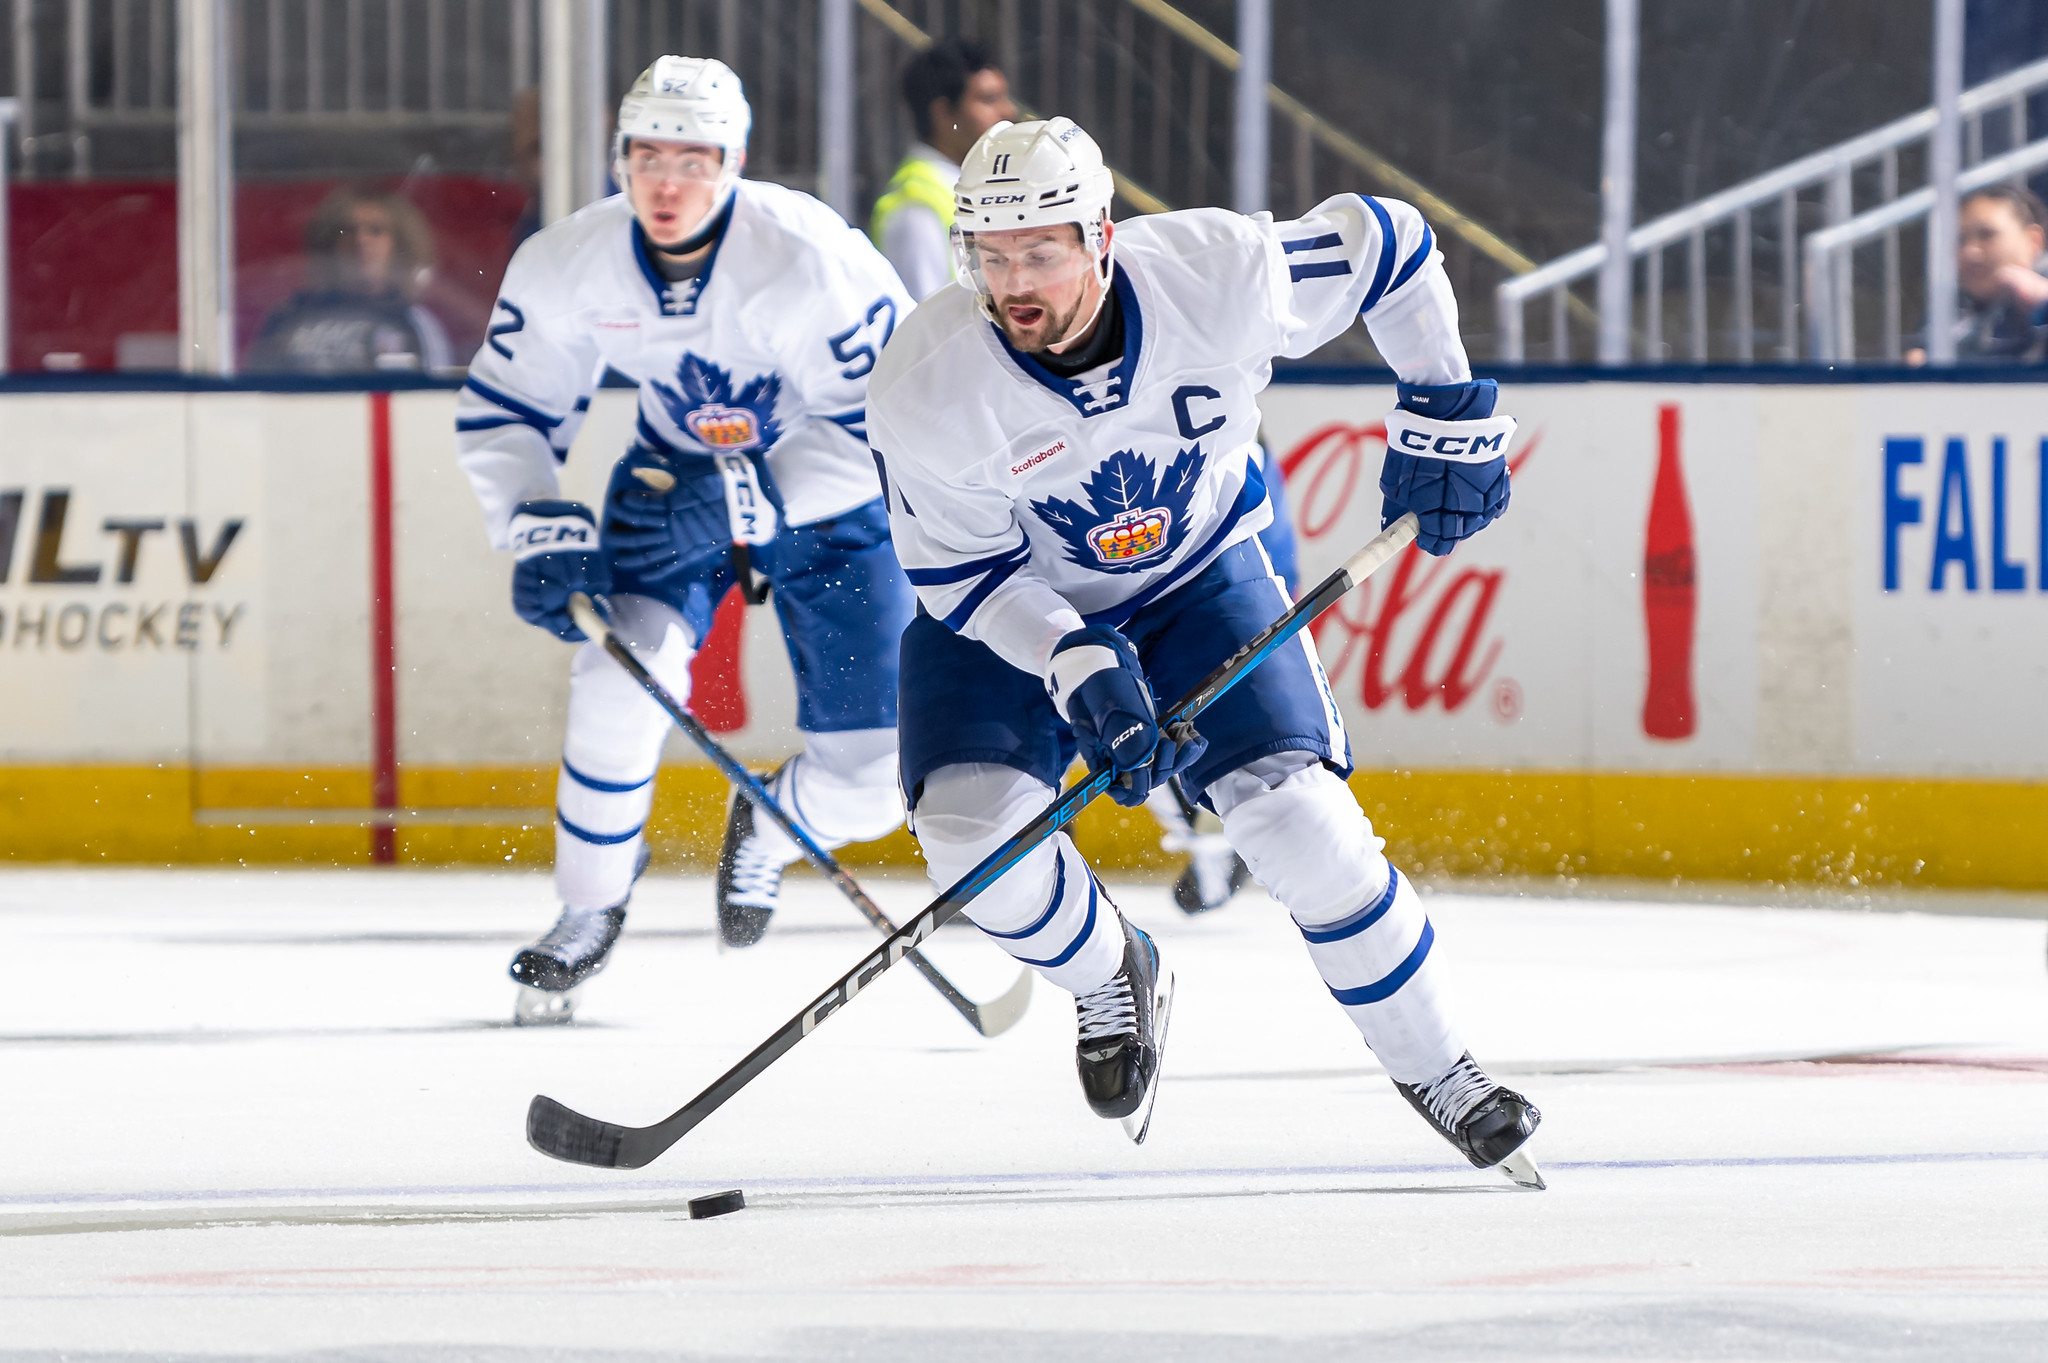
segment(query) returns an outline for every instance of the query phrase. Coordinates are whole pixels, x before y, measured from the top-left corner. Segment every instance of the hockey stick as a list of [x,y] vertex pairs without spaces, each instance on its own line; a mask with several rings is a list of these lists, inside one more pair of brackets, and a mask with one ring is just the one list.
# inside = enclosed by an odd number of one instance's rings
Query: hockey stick
[[[767,814],[802,850],[804,857],[845,895],[873,926],[888,935],[900,931],[831,855],[817,845],[807,832],[788,815],[756,776],[728,752],[694,715],[673,698],[608,626],[587,594],[572,593],[568,608],[577,626],[605,649],[759,810]],[[978,1004],[966,996],[920,953],[912,952],[911,961],[940,994],[984,1037],[993,1037],[1013,1027],[1022,1018],[1029,1001],[1033,973],[1028,967],[1004,994],[986,1004]]]
[[[781,1028],[679,1110],[651,1126],[633,1128],[587,1117],[544,1095],[534,1097],[527,1118],[528,1142],[543,1153],[565,1161],[601,1167],[640,1168],[657,1158],[921,942],[1038,845],[1067,824],[1110,785],[1115,775],[1107,767],[1066,788],[1044,811]],[[1376,536],[1304,598],[1212,672],[1164,715],[1163,727],[1179,739],[1192,735],[1192,720],[1332,604],[1412,542],[1417,534],[1416,517],[1410,512]]]

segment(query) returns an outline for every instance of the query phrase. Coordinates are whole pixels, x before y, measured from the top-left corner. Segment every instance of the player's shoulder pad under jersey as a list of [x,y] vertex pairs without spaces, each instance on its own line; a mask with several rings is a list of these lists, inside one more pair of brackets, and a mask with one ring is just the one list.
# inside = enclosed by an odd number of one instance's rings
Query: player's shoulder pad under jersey
[[745,237],[747,249],[731,253],[731,263],[720,260],[751,299],[782,293],[799,295],[825,281],[852,277],[865,282],[893,279],[893,271],[865,234],[849,226],[834,210],[808,194],[769,182],[744,180],[739,185],[730,232]]
[[1116,225],[1115,251],[1187,262],[1195,266],[1216,265],[1231,269],[1231,261],[1253,262],[1265,250],[1257,219],[1222,208],[1194,208],[1143,216]]
[[595,202],[533,234],[518,247],[507,269],[500,297],[518,291],[521,298],[571,303],[587,295],[587,283],[614,270],[624,235],[630,232],[633,212],[624,195],[614,195]]
[[980,313],[973,292],[956,284],[941,288],[917,306],[900,324],[879,357],[869,382],[867,399],[871,429],[877,420],[911,430],[919,419],[919,414],[958,397],[958,393],[933,392],[933,385],[947,382],[937,372],[957,370],[986,347],[977,331],[990,325]]

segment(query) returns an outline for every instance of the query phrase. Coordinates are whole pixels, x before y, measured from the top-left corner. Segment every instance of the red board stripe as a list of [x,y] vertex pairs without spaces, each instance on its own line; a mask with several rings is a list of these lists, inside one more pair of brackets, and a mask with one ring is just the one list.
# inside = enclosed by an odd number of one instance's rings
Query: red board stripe
[[[398,787],[392,513],[393,507],[390,393],[370,393],[370,502],[371,548],[370,642],[372,770],[372,805],[379,809],[395,809],[398,804]],[[395,830],[388,826],[371,829],[372,862],[388,864],[396,861]]]

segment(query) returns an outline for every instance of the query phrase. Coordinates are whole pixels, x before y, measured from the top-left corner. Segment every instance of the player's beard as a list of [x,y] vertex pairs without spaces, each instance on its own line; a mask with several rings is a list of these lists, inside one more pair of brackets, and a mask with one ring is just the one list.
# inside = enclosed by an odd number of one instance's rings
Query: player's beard
[[[999,324],[1013,347],[1027,354],[1042,354],[1071,335],[1082,311],[1089,304],[1088,290],[1084,287],[1075,302],[1063,313],[1057,313],[1041,299],[1030,295],[999,300],[995,309]],[[1010,317],[1008,308],[1020,305],[1036,306],[1041,309],[1041,321],[1028,329],[1020,329]]]

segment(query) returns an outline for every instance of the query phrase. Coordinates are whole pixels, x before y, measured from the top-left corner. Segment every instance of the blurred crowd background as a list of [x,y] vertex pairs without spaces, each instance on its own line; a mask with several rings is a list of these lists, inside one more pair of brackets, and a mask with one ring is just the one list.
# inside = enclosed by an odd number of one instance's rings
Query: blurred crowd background
[[[1242,0],[415,0],[11,0],[11,24],[0,28],[0,90],[14,99],[7,131],[6,360],[14,372],[190,369],[180,338],[180,44],[190,4],[217,4],[229,150],[231,353],[215,370],[314,373],[449,369],[474,353],[511,250],[544,220],[543,92],[551,6],[578,27],[586,108],[610,108],[636,73],[663,51],[718,56],[741,73],[756,111],[748,174],[818,192],[828,174],[821,118],[834,4],[850,16],[851,183],[824,195],[863,229],[919,132],[901,85],[906,64],[930,41],[973,40],[1026,113],[1066,113],[1092,130],[1123,177],[1122,213],[1242,201],[1235,88]],[[1349,189],[1421,200],[1438,230],[1474,357],[1584,363],[1594,354],[1593,272],[1530,296],[1510,335],[1496,289],[1600,240],[1605,9],[1602,0],[1449,0],[1427,7],[1351,0],[1271,0],[1262,202],[1282,215]],[[1930,107],[1932,0],[1641,0],[1634,220],[1648,224]],[[1925,353],[1925,215],[1873,225],[1828,262],[1824,303],[1800,275],[1806,239],[1909,196],[1931,176],[1925,129],[1675,238],[1635,261],[1635,356],[1646,362],[1836,360],[1913,363]],[[2048,5],[2036,0],[1966,0],[1964,167],[2024,152],[1997,191],[1966,203],[1958,229],[1958,361],[2038,361],[2048,310],[2034,136],[2048,146],[2048,51]],[[1318,359],[1371,362],[1362,331]],[[2002,78],[2010,85],[1974,114],[1966,93]]]

